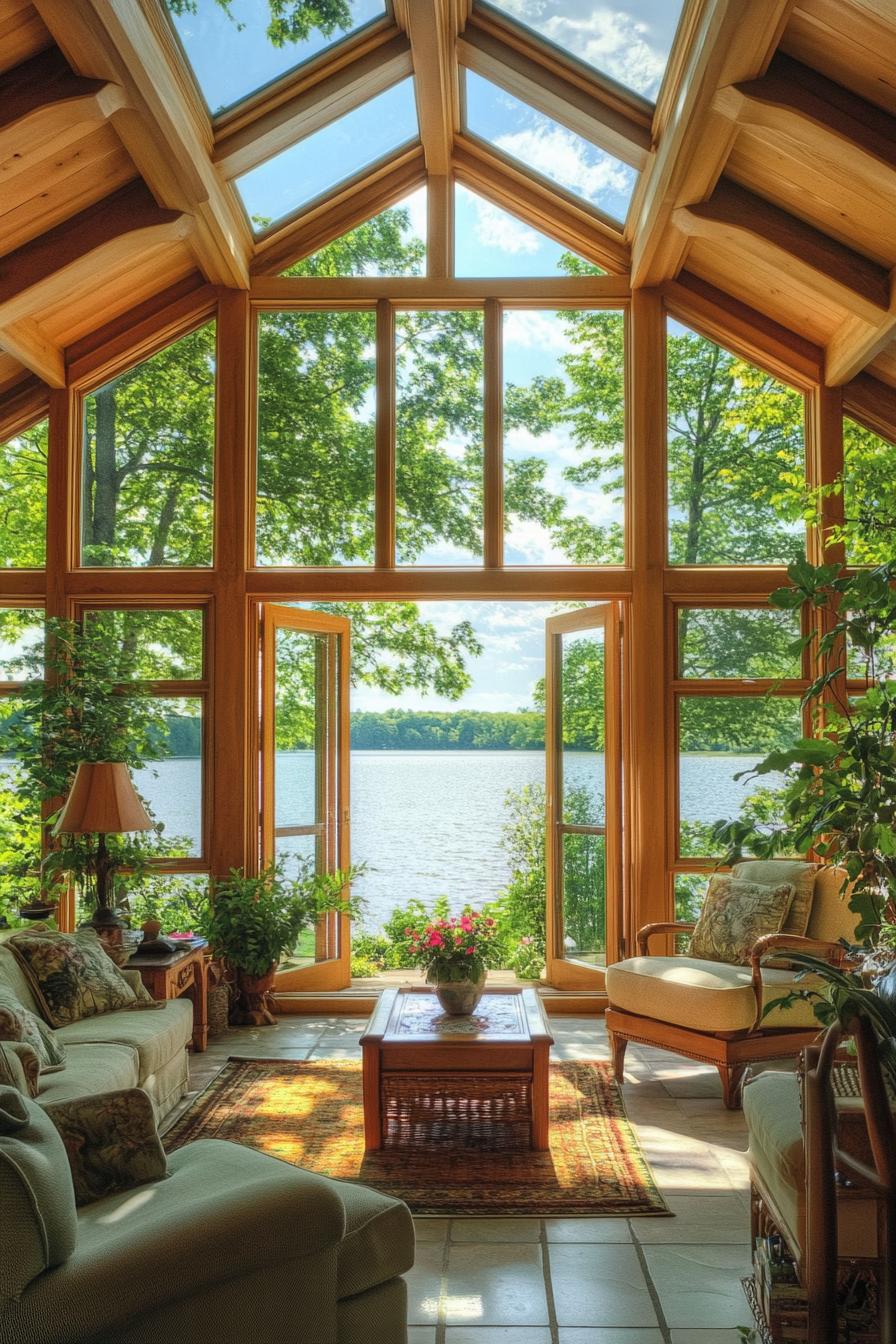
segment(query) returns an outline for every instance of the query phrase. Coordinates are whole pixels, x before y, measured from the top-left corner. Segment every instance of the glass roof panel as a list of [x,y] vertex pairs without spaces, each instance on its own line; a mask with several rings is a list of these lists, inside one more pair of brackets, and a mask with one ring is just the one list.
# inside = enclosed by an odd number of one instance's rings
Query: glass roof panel
[[494,6],[575,57],[648,99],[655,100],[666,67],[684,0],[628,0],[623,4],[612,4],[602,0],[489,0]]
[[236,184],[257,233],[416,137],[418,132],[413,80],[408,78],[237,179]]
[[469,130],[498,149],[515,158],[532,171],[557,182],[621,224],[625,218],[637,175],[634,169],[565,127],[471,71],[466,70],[466,122]]
[[424,275],[426,268],[427,209],[427,188],[421,187],[394,205],[328,244],[315,253],[294,263],[282,273],[288,276],[375,276],[396,277]]
[[312,5],[294,0],[174,0],[164,0],[207,104],[213,114],[238,102],[386,12],[385,0],[325,0]]
[[[455,188],[455,273],[458,277],[499,278],[545,277],[575,273],[603,273],[599,267],[591,266],[571,253],[560,244],[503,209],[458,183]],[[564,263],[565,257],[572,265]]]

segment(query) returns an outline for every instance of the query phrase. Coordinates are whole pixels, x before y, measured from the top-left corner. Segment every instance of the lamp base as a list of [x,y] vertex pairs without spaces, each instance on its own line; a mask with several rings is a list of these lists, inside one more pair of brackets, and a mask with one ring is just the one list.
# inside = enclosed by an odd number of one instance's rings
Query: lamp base
[[95,909],[90,919],[84,922],[84,927],[92,927],[98,930],[102,929],[121,928],[125,927],[125,922],[116,910],[109,907],[102,906]]

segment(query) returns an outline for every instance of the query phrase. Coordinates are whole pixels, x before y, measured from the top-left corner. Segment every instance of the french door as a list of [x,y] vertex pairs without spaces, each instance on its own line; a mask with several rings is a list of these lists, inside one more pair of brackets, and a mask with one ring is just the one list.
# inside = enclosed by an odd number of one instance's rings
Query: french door
[[[283,859],[289,876],[301,867],[314,872],[329,872],[350,866],[349,786],[350,777],[349,675],[350,671],[350,621],[344,618],[297,608],[265,604],[262,613],[261,712],[262,860]],[[350,931],[347,917],[330,913],[300,935],[296,945],[283,956],[275,984],[277,990],[336,990],[350,985]]]
[[569,989],[602,989],[606,963],[618,958],[621,948],[622,914],[622,843],[621,650],[619,617],[616,605],[610,603],[557,615],[546,621],[546,676],[545,680],[547,978],[554,987]]

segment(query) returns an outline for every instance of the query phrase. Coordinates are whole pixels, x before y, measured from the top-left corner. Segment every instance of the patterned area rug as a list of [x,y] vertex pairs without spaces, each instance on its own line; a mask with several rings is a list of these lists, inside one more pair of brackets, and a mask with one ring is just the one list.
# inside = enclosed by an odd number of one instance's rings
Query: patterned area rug
[[292,1061],[232,1059],[163,1137],[169,1152],[197,1138],[219,1138],[246,1144],[318,1173],[361,1182],[405,1201],[415,1214],[449,1216],[635,1216],[668,1214],[626,1115],[610,1064],[564,1061],[551,1064],[551,1147],[547,1153],[459,1149],[383,1150],[365,1155],[363,1144],[362,1076],[360,1062],[349,1060]]

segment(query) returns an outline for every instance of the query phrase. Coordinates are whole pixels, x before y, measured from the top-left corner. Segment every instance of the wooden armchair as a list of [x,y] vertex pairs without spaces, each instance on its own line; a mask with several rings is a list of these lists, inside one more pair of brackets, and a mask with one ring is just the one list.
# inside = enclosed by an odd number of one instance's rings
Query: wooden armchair
[[777,1008],[763,1018],[765,1006],[786,994],[796,982],[794,971],[760,964],[773,944],[835,957],[843,953],[838,940],[854,941],[857,918],[848,907],[843,870],[792,860],[747,861],[735,867],[734,876],[758,882],[811,881],[811,908],[806,936],[785,932],[757,940],[748,965],[740,966],[675,955],[650,955],[649,944],[653,936],[693,932],[694,924],[670,922],[646,925],[638,934],[638,955],[607,967],[606,983],[609,1003],[606,1015],[616,1078],[623,1081],[625,1051],[630,1040],[667,1050],[715,1066],[721,1077],[725,1107],[738,1109],[744,1071],[754,1061],[794,1057],[818,1036],[819,1027],[810,1003],[799,1001],[787,1009]]
[[807,1298],[809,1344],[838,1344],[838,1278],[842,1268],[874,1270],[880,1293],[877,1336],[882,1344],[896,1344],[896,1282],[891,1261],[896,1249],[896,1116],[884,1080],[874,1033],[868,1022],[857,1018],[849,1028],[856,1045],[856,1057],[837,1056],[844,1034],[839,1025],[829,1028],[822,1042],[806,1049],[802,1077],[792,1073],[764,1072],[745,1089],[744,1108],[750,1139],[752,1238],[773,1232],[784,1239]]

